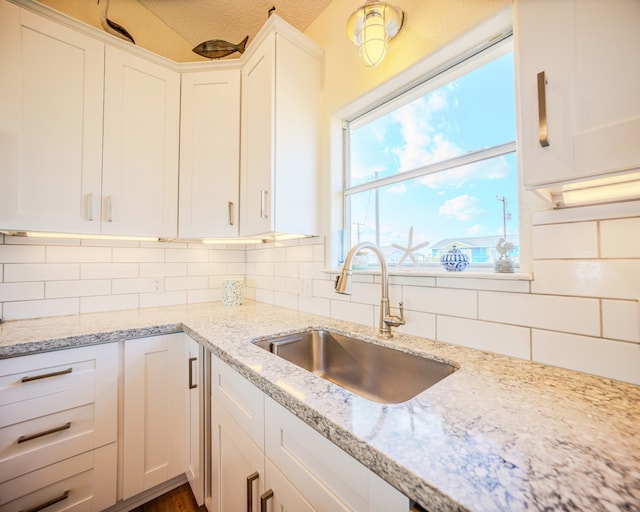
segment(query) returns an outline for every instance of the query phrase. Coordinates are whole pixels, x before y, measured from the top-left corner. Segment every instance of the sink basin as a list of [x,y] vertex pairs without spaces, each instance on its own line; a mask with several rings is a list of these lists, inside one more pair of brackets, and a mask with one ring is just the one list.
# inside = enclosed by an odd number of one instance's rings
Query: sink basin
[[254,341],[256,345],[317,375],[372,401],[390,404],[403,402],[410,399],[454,372],[458,368],[445,362],[396,350],[331,331],[313,329],[293,334]]

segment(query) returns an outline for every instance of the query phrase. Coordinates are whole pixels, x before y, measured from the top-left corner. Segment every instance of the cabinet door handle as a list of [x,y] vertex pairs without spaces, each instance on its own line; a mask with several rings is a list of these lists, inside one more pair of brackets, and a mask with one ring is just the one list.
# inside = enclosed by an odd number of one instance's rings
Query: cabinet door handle
[[197,383],[193,384],[193,362],[197,361],[198,357],[190,357],[188,361],[189,371],[189,389],[193,389],[197,387]]
[[248,476],[246,480],[247,507],[247,512],[252,512],[253,498],[253,482],[259,478],[259,473],[256,471]]
[[234,203],[230,201],[228,203],[228,215],[229,225],[232,226],[234,225]]
[[260,500],[260,512],[267,512],[267,504],[268,500],[272,498],[274,494],[272,489],[270,489],[261,495]]
[[261,218],[265,219],[268,218],[267,200],[268,196],[268,190],[261,190]]
[[25,383],[34,381],[48,378],[72,373],[73,369],[69,368],[64,370],[40,375],[32,376],[26,376],[21,379],[21,383]]
[[38,512],[48,507],[64,500],[68,498],[70,491],[66,490],[63,494],[55,498],[51,499],[36,506],[28,509],[23,509],[19,512]]
[[89,193],[87,199],[87,217],[89,221],[94,221],[94,193]]
[[107,199],[107,221],[111,223],[112,221],[113,223],[113,205],[112,196],[108,196]]
[[538,107],[539,129],[539,142],[542,147],[546,147],[549,146],[547,121],[546,106],[546,80],[545,71],[540,71],[537,76]]
[[64,425],[60,426],[40,432],[33,434],[20,436],[17,441],[18,444],[25,442],[45,436],[51,434],[69,429],[71,426],[71,422],[68,422]]

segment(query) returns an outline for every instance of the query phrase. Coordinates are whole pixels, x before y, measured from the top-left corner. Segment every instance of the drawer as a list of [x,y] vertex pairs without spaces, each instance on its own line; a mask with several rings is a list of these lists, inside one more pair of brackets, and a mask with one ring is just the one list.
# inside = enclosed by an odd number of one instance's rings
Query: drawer
[[262,391],[226,364],[216,357],[212,356],[211,392],[213,397],[227,412],[231,417],[257,445],[260,449],[264,451],[264,395]]
[[96,390],[96,376],[105,365],[110,366],[114,365],[117,372],[117,344],[107,344],[45,353],[0,360],[0,406],[12,403],[53,394],[72,389],[81,388]]
[[[94,433],[96,428],[95,407],[93,402],[17,423],[1,426],[0,431],[0,483],[78,454],[93,450],[94,446]],[[0,407],[0,421],[4,422],[6,416]]]
[[13,479],[0,485],[0,512],[15,512],[21,510],[27,510],[50,503],[46,508],[46,512],[55,512],[63,510],[77,512],[82,511],[97,512],[116,504],[116,495],[117,450],[115,442],[104,447],[65,460]]
[[392,510],[409,510],[409,499],[359,462],[269,397],[265,397],[265,414],[267,418],[265,430],[265,454],[315,509],[330,512]]

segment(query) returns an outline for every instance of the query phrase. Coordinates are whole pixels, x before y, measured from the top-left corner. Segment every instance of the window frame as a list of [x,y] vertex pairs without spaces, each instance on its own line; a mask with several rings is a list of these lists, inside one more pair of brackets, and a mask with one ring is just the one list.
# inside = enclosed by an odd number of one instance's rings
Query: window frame
[[[514,140],[486,148],[478,149],[446,160],[433,163],[414,169],[351,186],[349,182],[350,170],[350,133],[352,128],[364,125],[436,89],[472,72],[493,61],[509,53],[516,55],[512,25],[497,34],[451,58],[442,61],[440,65],[405,83],[389,93],[381,96],[367,104],[362,102],[361,108],[341,118],[342,138],[341,195],[342,227],[340,234],[338,257],[339,266],[350,247],[355,243],[351,238],[351,218],[349,204],[349,197],[356,194],[411,180],[488,159],[510,154],[514,154],[519,165],[519,156],[517,152],[518,127],[516,121]],[[475,273],[489,273],[488,264],[477,263],[468,267]],[[405,274],[430,272],[429,266],[410,269],[396,269]],[[521,174],[517,168],[518,195],[522,195]],[[518,230],[522,233],[522,220],[520,216]],[[442,270],[436,265],[432,265],[438,272]],[[516,88],[516,77],[514,72],[514,88]],[[491,264],[491,273],[493,276],[493,264]],[[521,268],[516,265],[516,273]]]

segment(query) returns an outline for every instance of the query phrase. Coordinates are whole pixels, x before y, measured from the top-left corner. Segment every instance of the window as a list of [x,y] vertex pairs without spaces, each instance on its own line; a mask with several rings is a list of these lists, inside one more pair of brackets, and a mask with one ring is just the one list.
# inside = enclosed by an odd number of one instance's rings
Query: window
[[414,254],[418,267],[439,267],[440,256],[455,246],[469,257],[471,268],[487,270],[500,255],[495,247],[503,237],[515,247],[508,255],[517,265],[519,253],[518,226],[518,182],[517,178],[514,70],[512,44],[509,38],[457,63],[398,96],[385,101],[359,117],[348,120],[344,125],[345,159],[345,244],[349,247],[361,241],[374,242],[382,248],[390,267],[414,267],[414,262],[404,254],[412,233],[412,246],[422,245]]

